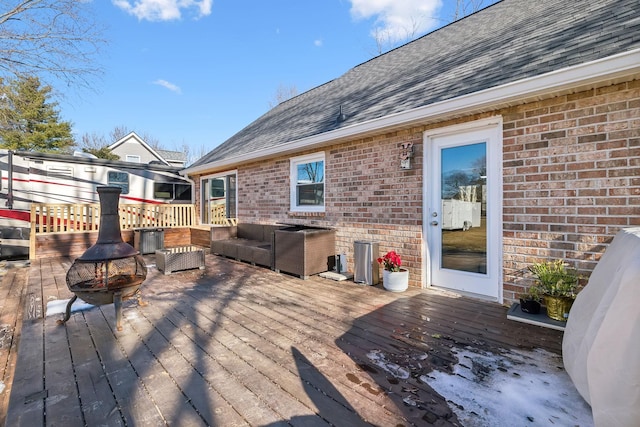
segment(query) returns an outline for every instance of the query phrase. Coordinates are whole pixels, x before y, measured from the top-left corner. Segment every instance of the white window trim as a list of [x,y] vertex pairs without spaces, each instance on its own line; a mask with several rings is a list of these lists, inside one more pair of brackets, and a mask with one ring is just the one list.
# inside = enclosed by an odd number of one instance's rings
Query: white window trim
[[141,163],[141,156],[139,155],[126,155],[126,161],[129,162],[137,163]]
[[[292,157],[290,160],[290,211],[295,212],[325,212],[326,200],[326,165],[325,152],[319,152],[302,156]],[[304,163],[316,162],[321,160],[323,163],[323,176],[324,194],[325,194],[322,206],[297,206],[296,200],[297,167],[299,164]]]
[[[235,201],[236,199],[235,208],[235,212],[238,213],[238,192],[237,185],[238,173],[237,169],[227,171],[203,176],[200,177],[200,192],[202,192],[203,186],[203,182],[210,179],[225,177],[229,175],[236,175],[236,180]],[[204,208],[202,205],[202,196],[200,193],[200,200],[199,202],[200,206],[200,210],[199,214],[200,216],[200,220],[202,220],[203,216],[202,208],[203,210]]]

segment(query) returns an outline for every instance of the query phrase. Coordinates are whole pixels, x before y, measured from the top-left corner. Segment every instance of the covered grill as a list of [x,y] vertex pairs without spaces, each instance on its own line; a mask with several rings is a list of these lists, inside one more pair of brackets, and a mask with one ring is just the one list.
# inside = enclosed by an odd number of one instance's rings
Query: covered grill
[[116,326],[118,331],[122,330],[121,322],[122,316],[122,301],[135,296],[141,304],[139,287],[146,278],[147,271],[144,259],[134,247],[123,241],[121,234],[118,208],[119,196],[121,191],[120,187],[98,187],[97,191],[100,198],[100,224],[97,242],[74,261],[66,276],[66,282],[69,289],[74,295],[67,305],[65,315],[61,323],[66,322],[70,317],[72,305],[78,297],[89,304],[98,305],[114,303],[116,312]]

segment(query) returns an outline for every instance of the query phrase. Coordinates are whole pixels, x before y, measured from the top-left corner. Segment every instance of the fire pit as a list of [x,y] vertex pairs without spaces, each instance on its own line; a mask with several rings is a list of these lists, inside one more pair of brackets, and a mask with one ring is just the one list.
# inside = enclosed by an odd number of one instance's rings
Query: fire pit
[[147,270],[144,260],[137,250],[122,239],[119,220],[118,205],[121,189],[117,187],[98,187],[97,191],[100,198],[100,224],[97,242],[74,261],[66,276],[67,287],[74,295],[67,305],[64,317],[60,322],[65,323],[70,317],[72,304],[79,298],[90,304],[99,305],[114,303],[116,314],[116,326],[118,331],[122,330],[121,322],[122,318],[122,301],[133,297],[137,297],[139,305],[144,305],[140,298],[140,286],[146,278]]

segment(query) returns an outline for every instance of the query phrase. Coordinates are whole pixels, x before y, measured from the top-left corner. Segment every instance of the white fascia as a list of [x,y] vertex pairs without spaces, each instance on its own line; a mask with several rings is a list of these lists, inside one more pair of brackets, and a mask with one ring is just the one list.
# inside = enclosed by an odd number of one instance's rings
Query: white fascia
[[562,92],[573,88],[586,86],[640,72],[640,48],[609,57],[509,83],[403,112],[364,122],[268,148],[183,170],[181,174],[195,174],[212,169],[218,169],[248,161],[280,155],[324,145],[333,141],[346,139],[389,128],[418,123],[427,119],[445,118],[453,114],[463,114],[498,105],[538,96]]

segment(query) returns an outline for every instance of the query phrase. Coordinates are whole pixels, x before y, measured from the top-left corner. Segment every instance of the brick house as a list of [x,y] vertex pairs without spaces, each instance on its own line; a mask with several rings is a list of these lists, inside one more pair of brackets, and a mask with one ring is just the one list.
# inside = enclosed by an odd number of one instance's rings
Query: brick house
[[410,271],[411,286],[436,286],[502,303],[513,302],[529,283],[523,272],[532,261],[561,257],[587,276],[619,228],[640,224],[640,23],[636,0],[541,1],[505,0],[351,69],[342,76],[284,102],[267,112],[183,172],[196,182],[197,205],[205,225],[212,193],[226,204],[227,215],[243,222],[316,224],[337,229],[337,251],[346,253],[351,269],[354,240],[378,241],[381,254],[393,249],[399,252]]

